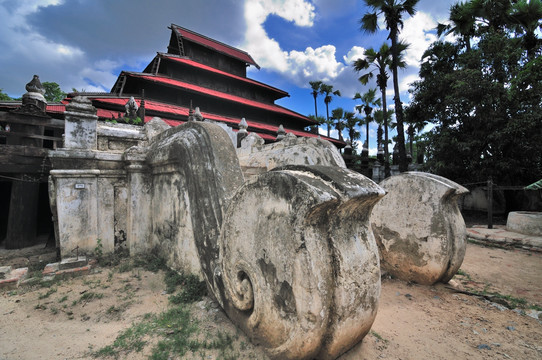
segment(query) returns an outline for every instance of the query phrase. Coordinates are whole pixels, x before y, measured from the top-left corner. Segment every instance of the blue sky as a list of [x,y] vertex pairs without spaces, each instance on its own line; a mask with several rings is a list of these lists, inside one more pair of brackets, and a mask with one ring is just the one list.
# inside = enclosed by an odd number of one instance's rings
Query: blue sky
[[[329,110],[339,107],[352,112],[356,103],[351,99],[356,92],[363,93],[376,84],[362,85],[357,81],[358,75],[352,70],[351,62],[361,56],[364,49],[371,47],[378,49],[386,39],[387,33],[383,30],[375,34],[367,34],[359,31],[359,20],[367,10],[361,0],[105,0],[0,0],[0,85],[0,89],[12,96],[20,96],[25,92],[24,85],[37,73],[41,80],[58,82],[63,90],[109,91],[121,70],[141,71],[153,58],[157,51],[165,52],[169,39],[168,25],[175,23],[249,52],[262,68],[249,67],[248,76],[290,92],[290,98],[281,99],[277,103],[305,115],[314,114],[314,102],[308,83],[312,80],[322,80],[340,90],[343,96],[334,98]],[[408,103],[408,84],[417,79],[420,56],[429,44],[436,40],[435,25],[447,18],[449,6],[457,0],[419,0],[416,17],[407,19],[401,36],[412,45],[406,56],[408,68],[400,72],[402,102]],[[376,125],[370,127],[370,151],[376,153]],[[324,98],[318,97],[318,115],[325,115]],[[388,103],[392,104],[391,90],[388,94]],[[365,138],[365,127],[361,127],[361,134]]]

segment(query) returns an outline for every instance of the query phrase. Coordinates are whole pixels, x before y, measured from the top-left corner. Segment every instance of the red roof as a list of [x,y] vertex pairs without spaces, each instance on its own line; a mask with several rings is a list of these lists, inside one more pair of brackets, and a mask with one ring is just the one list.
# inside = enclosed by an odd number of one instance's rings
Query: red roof
[[243,98],[238,96],[232,95],[218,91],[185,82],[178,80],[157,75],[153,75],[133,73],[126,72],[126,74],[130,76],[144,79],[149,81],[167,84],[195,92],[204,94],[226,100],[231,101],[266,110],[287,115],[301,119],[306,122],[316,124],[313,120],[307,117],[287,109],[275,104],[267,104],[260,102]]
[[46,111],[52,113],[64,113],[65,111],[65,105],[63,104],[53,104],[49,105],[49,103],[46,108]]
[[176,31],[180,36],[204,46],[212,49],[229,56],[240,60],[248,64],[256,66],[258,69],[260,68],[250,55],[246,52],[202,35],[187,29],[174,24],[171,25],[172,30]]
[[[150,100],[145,100],[145,108],[148,116],[145,116],[145,122],[150,121],[154,116],[148,115],[148,112],[154,112],[160,115],[162,119],[172,126],[176,126],[184,123],[184,121],[169,118],[176,116],[188,116],[189,109],[185,107],[169,104],[162,103]],[[119,111],[109,110],[103,109],[99,107],[100,103],[117,105],[123,109],[129,98],[91,98],[98,108],[98,117],[109,118],[118,117]],[[278,126],[252,121],[247,121],[248,130],[256,133],[263,138],[267,140],[275,140],[278,129]],[[206,112],[201,112],[202,116],[206,119],[225,123],[231,126],[238,126],[240,119],[220,115]],[[320,137],[316,134],[313,134],[308,132],[290,129],[285,127],[285,131],[301,137]],[[320,136],[324,139],[344,146],[344,143],[336,139]],[[136,100],[137,103],[140,104],[140,100]]]
[[197,62],[186,58],[181,58],[169,55],[170,54],[160,54],[165,58],[182,63],[205,70],[219,74],[245,82],[269,89],[283,96],[288,96],[290,95],[286,92],[263,83],[244,77],[239,76],[223,71],[217,69]]

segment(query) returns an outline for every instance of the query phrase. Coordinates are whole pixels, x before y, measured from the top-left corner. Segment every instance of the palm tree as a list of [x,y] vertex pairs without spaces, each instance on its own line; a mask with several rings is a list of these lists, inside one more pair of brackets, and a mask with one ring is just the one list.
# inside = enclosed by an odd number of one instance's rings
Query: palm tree
[[[378,109],[375,111],[374,116],[375,121],[379,126],[379,130],[383,126],[384,128],[385,138],[384,142],[380,137],[380,144],[382,144],[384,149],[384,155],[385,177],[391,176],[389,164],[389,151],[388,146],[390,142],[388,138],[388,128],[392,123],[392,119],[394,114],[393,110],[383,108],[382,110]],[[376,132],[381,134],[382,130]]]
[[343,141],[342,131],[344,128],[344,122],[343,118],[344,116],[344,112],[343,108],[339,107],[337,108],[332,110],[332,115],[331,119],[335,121],[334,122],[333,124],[336,130],[338,130],[339,136],[339,140]]
[[351,142],[351,145],[354,150],[356,146],[355,140],[359,139],[361,135],[360,135],[359,131],[356,130],[356,127],[360,125],[362,122],[362,120],[356,117],[354,112],[345,111],[343,116],[345,121],[345,127],[348,131],[348,135]]
[[371,114],[374,106],[381,106],[381,99],[376,97],[376,93],[377,89],[375,87],[374,89],[370,89],[361,96],[360,93],[356,93],[353,100],[360,99],[362,102],[362,104],[356,106],[356,109],[361,115],[362,111],[365,113],[366,135],[366,140],[367,148],[369,148],[369,125],[372,120],[371,118]]
[[316,134],[320,133],[318,131],[319,126],[325,123],[326,121],[326,119],[324,117],[320,116],[309,115],[308,117],[317,123],[317,125],[315,125],[311,126],[311,130],[315,130],[315,134]]
[[[388,116],[387,101],[386,94],[387,84],[389,77],[387,70],[392,65],[391,50],[387,43],[383,43],[377,53],[372,47],[364,51],[365,59],[358,59],[353,63],[354,69],[358,72],[365,70],[372,66],[374,69],[362,75],[359,79],[360,82],[365,85],[375,76],[374,73],[376,70],[376,82],[381,92],[382,106],[385,136],[385,143],[389,143],[388,136],[388,120],[391,116]],[[384,165],[386,178],[390,176],[390,170],[389,163],[387,160]],[[398,44],[400,46],[401,54],[409,46],[402,42]],[[389,154],[388,147],[384,146],[384,156],[386,160],[389,159]],[[401,59],[397,65],[401,68],[406,67],[406,63]]]
[[517,1],[505,0],[471,0],[469,5],[475,17],[482,25],[482,27],[486,27],[498,32],[502,32],[511,22],[512,3]]
[[438,23],[437,28],[437,34],[440,38],[443,35],[453,34],[460,37],[464,43],[467,51],[471,51],[471,39],[475,34],[475,30],[476,18],[472,6],[470,2],[460,3],[455,4],[450,7],[449,24],[444,24]]
[[379,29],[378,24],[378,15],[383,15],[387,30],[389,30],[389,34],[388,38],[391,40],[392,70],[393,77],[395,109],[398,127],[399,159],[399,169],[402,173],[408,169],[408,165],[406,155],[402,104],[400,98],[398,74],[398,70],[400,59],[400,49],[398,35],[403,26],[403,16],[405,13],[412,16],[416,13],[415,7],[420,0],[364,0],[365,4],[373,11],[364,15],[361,20],[361,30],[373,33]]
[[521,0],[513,5],[511,15],[512,26],[516,33],[523,34],[521,41],[523,46],[527,52],[527,57],[530,59],[534,59],[537,50],[541,45],[541,40],[537,37],[535,32],[538,29],[542,30],[542,25],[541,21],[542,17],[542,0]]
[[405,110],[405,121],[408,125],[407,132],[409,136],[409,142],[410,152],[412,156],[414,155],[413,148],[413,142],[415,135],[420,133],[425,127],[428,123],[424,118],[419,107],[415,104],[411,103]]
[[315,117],[318,118],[317,107],[317,97],[320,92],[320,88],[322,84],[322,81],[309,81],[309,83],[312,89],[312,94],[314,99],[315,109]]
[[333,91],[333,86],[331,85],[326,84],[322,83],[320,87],[320,94],[324,94],[325,95],[324,100],[325,105],[326,103],[326,110],[327,120],[326,122],[328,126],[328,131],[327,136],[330,137],[330,127],[332,124],[332,122],[330,122],[329,113],[328,107],[330,102],[332,101],[332,95],[341,96],[341,94],[339,90],[337,90]]

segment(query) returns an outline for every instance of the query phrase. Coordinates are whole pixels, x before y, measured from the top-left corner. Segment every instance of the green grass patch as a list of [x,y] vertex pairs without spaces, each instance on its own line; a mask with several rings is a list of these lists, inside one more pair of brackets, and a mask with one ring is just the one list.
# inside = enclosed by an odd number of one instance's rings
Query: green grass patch
[[103,294],[99,293],[92,292],[88,291],[90,292],[84,292],[86,293],[82,294],[79,300],[79,302],[89,302],[96,299],[100,299],[103,298]]
[[198,340],[194,338],[198,333],[198,323],[191,318],[189,311],[181,306],[176,306],[159,315],[153,314],[147,314],[139,323],[135,323],[128,329],[119,334],[113,343],[91,354],[96,358],[113,358],[125,357],[132,352],[141,352],[147,344],[148,339],[158,337],[158,341],[152,350],[149,359],[158,360],[164,360],[169,359],[173,356],[182,358],[189,352],[194,352],[204,353],[207,349],[219,350],[219,359],[237,359],[239,356],[233,347],[235,338],[228,334],[220,332],[204,340]]
[[372,330],[370,332],[372,336],[373,336],[380,341],[385,342],[383,343],[388,343],[388,340],[384,339],[380,334],[379,335],[376,331]]
[[182,286],[180,292],[169,297],[169,301],[174,304],[182,304],[189,303],[201,300],[204,295],[205,297],[207,290],[206,285],[204,281],[200,281],[198,277],[192,274],[186,275],[178,274],[174,272],[170,271],[169,274],[174,273],[174,275],[166,275],[165,281],[167,286],[166,291],[171,294],[178,286]]
[[467,280],[472,281],[472,279],[470,275],[468,273],[461,269],[459,269],[456,274],[462,276],[464,276]]
[[58,292],[56,288],[50,288],[47,292],[43,294],[39,294],[38,299],[39,300],[47,298],[54,293]]

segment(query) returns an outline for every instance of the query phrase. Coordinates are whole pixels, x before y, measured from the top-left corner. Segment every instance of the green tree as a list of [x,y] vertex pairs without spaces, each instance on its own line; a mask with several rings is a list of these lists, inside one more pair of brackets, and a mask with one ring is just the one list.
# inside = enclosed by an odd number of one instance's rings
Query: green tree
[[345,127],[343,117],[344,119],[344,109],[340,107],[337,108],[332,110],[332,113],[331,120],[333,120],[333,125],[338,132],[339,136],[339,140],[343,141],[342,131]]
[[528,58],[532,60],[536,55],[540,55],[539,51],[541,46],[541,40],[536,35],[537,29],[542,30],[542,0],[520,0],[512,6],[510,20],[511,18],[512,27],[515,32],[521,36],[521,41],[522,47],[526,50]]
[[[423,120],[433,122],[436,126],[426,135],[428,170],[462,183],[484,181],[490,176],[500,185],[525,185],[540,179],[542,175],[542,130],[540,123],[542,116],[542,59],[538,57],[528,60],[523,49],[517,46],[517,39],[511,36],[511,28],[501,29],[500,25],[491,25],[489,20],[478,31],[479,40],[470,52],[461,52],[462,45],[443,42],[436,42],[425,52],[420,70],[420,80],[413,85],[411,106],[413,114]],[[500,24],[502,19],[493,23]]]
[[413,17],[416,12],[415,7],[420,0],[406,0],[402,1],[396,0],[364,0],[365,4],[373,11],[366,13],[361,20],[361,30],[374,33],[379,29],[378,22],[378,16],[383,15],[386,28],[389,32],[389,38],[391,42],[391,49],[392,63],[391,68],[393,76],[395,111],[397,123],[399,154],[399,170],[402,172],[407,171],[408,165],[406,156],[404,132],[402,103],[400,97],[398,73],[399,63],[401,61],[400,54],[400,42],[398,37],[403,25],[403,16],[407,14]]
[[354,112],[345,111],[343,116],[345,121],[345,128],[348,132],[348,136],[351,142],[351,145],[354,150],[357,148],[355,140],[359,139],[361,136],[360,132],[357,129],[358,126],[362,124],[362,120],[356,117]]
[[333,90],[333,86],[331,85],[326,84],[322,83],[320,87],[320,94],[324,94],[324,102],[326,106],[326,112],[327,136],[330,137],[330,130],[332,125],[333,127],[333,121],[329,116],[329,103],[332,101],[333,95],[340,96],[341,96],[341,94],[339,90]]
[[311,87],[312,91],[311,94],[312,94],[314,99],[315,113],[315,117],[318,118],[317,107],[317,97],[320,92],[321,84],[322,86],[322,81],[310,81],[309,83]]
[[450,9],[449,22],[448,24],[439,23],[437,26],[437,33],[439,37],[444,35],[453,34],[459,37],[466,47],[467,51],[470,51],[471,47],[471,40],[475,35],[476,26],[475,28],[476,19],[474,11],[470,2],[463,2],[452,5]]
[[66,96],[66,93],[61,90],[59,85],[57,83],[53,82],[43,82],[42,85],[45,89],[45,93],[44,95],[45,99],[49,102],[59,102],[63,100]]
[[[366,70],[372,67],[373,69],[361,75],[359,81],[365,85],[374,77],[376,71],[376,83],[379,88],[381,93],[382,107],[383,114],[382,115],[384,130],[385,144],[389,143],[389,124],[388,119],[392,118],[388,114],[386,93],[387,83],[389,78],[388,69],[392,66],[391,49],[387,43],[383,43],[377,52],[372,48],[364,50],[364,58],[355,60],[353,64],[355,71],[360,72]],[[390,177],[389,150],[387,145],[384,148],[384,155],[385,161],[384,165],[386,177]],[[400,42],[398,45],[400,49],[400,53],[404,53],[408,46],[404,43]],[[398,64],[400,68],[406,67],[406,63],[401,58]]]
[[[374,113],[374,119],[376,123],[377,123],[379,127],[377,131],[378,146],[382,145],[384,148],[384,154],[386,161],[390,159],[385,157],[389,155],[388,146],[390,143],[389,139],[382,140],[382,136],[383,132],[382,127],[388,127],[390,123],[391,125],[394,114],[394,110],[388,109],[386,112],[382,109],[377,109]],[[386,175],[389,176],[391,175]]]
[[360,99],[362,104],[356,106],[356,109],[361,115],[362,111],[365,115],[365,120],[364,122],[366,126],[366,140],[367,148],[369,148],[369,125],[373,120],[371,116],[372,111],[374,106],[381,106],[381,99],[376,97],[376,93],[377,89],[376,88],[370,89],[362,95],[360,93],[356,93],[353,99],[355,100]]
[[12,98],[8,95],[6,93],[5,94],[1,88],[0,91],[0,100],[4,100],[2,101],[8,100],[12,100]]
[[320,125],[325,124],[326,120],[325,118],[321,116],[309,115],[307,116],[318,124],[310,127],[311,132],[313,129],[317,135],[318,133],[318,129]]

